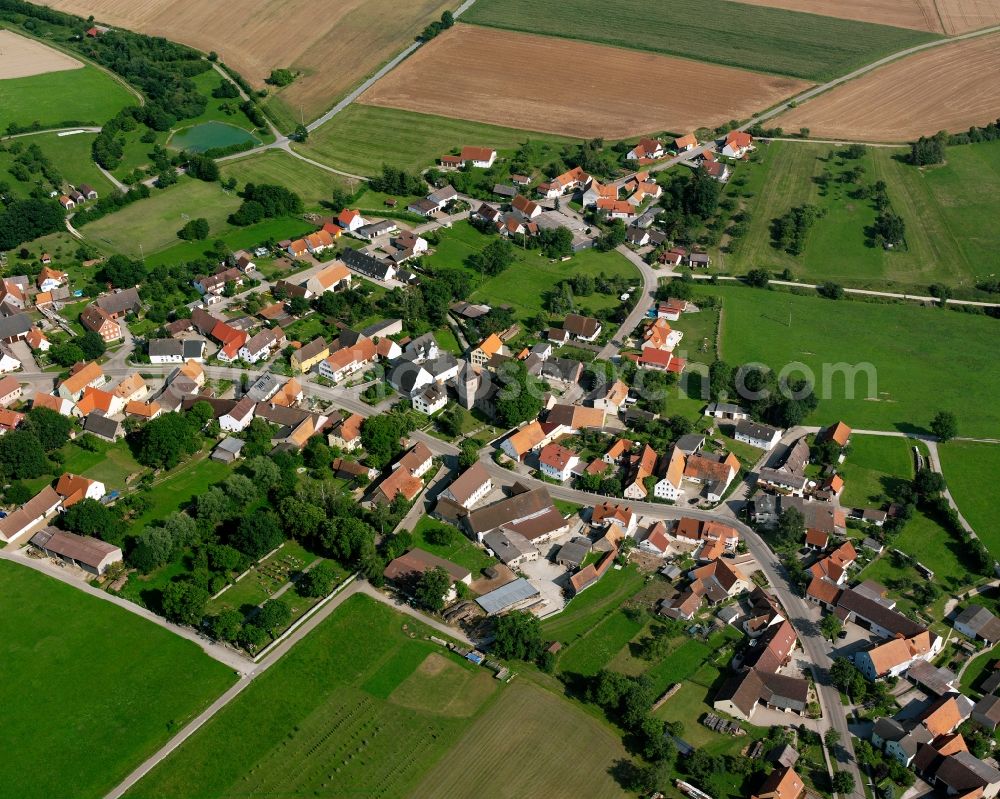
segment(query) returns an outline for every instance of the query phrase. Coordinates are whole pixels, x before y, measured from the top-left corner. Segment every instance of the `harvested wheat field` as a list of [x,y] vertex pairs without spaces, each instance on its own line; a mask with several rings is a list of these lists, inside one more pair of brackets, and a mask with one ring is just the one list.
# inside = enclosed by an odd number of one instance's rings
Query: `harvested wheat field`
[[273,68],[291,67],[305,73],[292,84],[279,92],[277,98],[299,118],[300,105],[307,121],[326,111],[335,101],[411,42],[421,29],[451,4],[443,0],[337,0],[318,4],[312,0],[242,0],[238,2],[206,2],[202,0],[49,0],[49,6],[85,17],[92,14],[100,21],[181,42],[206,52],[216,50],[224,61],[259,87]]
[[1000,114],[1000,81],[987,77],[1000,74],[1000,34],[992,34],[934,48],[889,64],[830,91],[776,118],[775,122],[786,130],[808,128],[812,137],[885,142],[906,141],[941,130],[958,131],[995,121]]
[[920,0],[924,3],[934,2],[945,32],[949,34],[957,34],[992,26],[1000,23],[1000,3],[995,0]]
[[6,30],[0,30],[0,79],[24,78],[48,73],[83,68],[82,63],[58,50],[53,49],[31,39],[23,37]]
[[737,0],[742,3],[816,14],[819,15],[952,35],[988,27],[1000,23],[1000,3],[996,0],[841,0],[835,4],[818,0]]
[[[939,33],[943,32],[941,22],[934,4],[934,0],[844,0],[834,3],[823,0],[737,0],[742,3],[872,23]],[[953,3],[968,3],[976,0],[949,0]]]
[[626,138],[651,131],[686,131],[701,127],[714,127],[733,118],[744,118],[804,89],[808,84],[798,80],[606,46],[459,24],[436,38],[367,91],[360,99],[361,103],[576,137]]

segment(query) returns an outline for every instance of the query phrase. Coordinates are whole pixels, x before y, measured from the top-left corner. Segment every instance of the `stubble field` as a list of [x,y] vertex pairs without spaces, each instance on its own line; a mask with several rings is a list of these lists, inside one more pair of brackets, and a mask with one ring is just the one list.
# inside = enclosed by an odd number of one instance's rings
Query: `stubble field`
[[422,28],[451,4],[437,0],[411,0],[403,4],[387,0],[340,0],[319,5],[308,0],[249,0],[238,3],[206,3],[199,0],[174,0],[170,2],[111,0],[51,0],[49,6],[85,17],[92,14],[100,21],[153,35],[163,36],[207,52],[215,50],[223,60],[260,88],[271,69],[290,67],[305,73],[291,85],[279,91],[273,101],[280,116],[293,125],[302,112],[308,122],[328,109],[334,102],[409,43]]
[[[635,51],[459,24],[419,51],[361,96],[362,103],[571,136],[623,138],[660,130],[682,131],[716,126],[732,118],[741,118],[799,92],[808,84],[802,81]],[[622,91],[629,86],[640,87],[641,103],[632,91]]]
[[997,118],[1000,107],[1000,81],[985,77],[1000,74],[1000,34],[991,34],[934,48],[889,64],[807,102],[776,118],[775,123],[788,131],[807,127],[813,137],[885,142],[905,141],[942,130],[961,131],[972,125],[984,125]]
[[60,71],[80,69],[84,65],[70,56],[30,39],[17,35],[10,31],[0,29],[0,80],[26,77]]
[[808,13],[838,18],[933,32],[942,32],[941,20],[935,8],[934,0],[842,0],[836,3],[821,2],[823,0],[739,0],[746,4]]

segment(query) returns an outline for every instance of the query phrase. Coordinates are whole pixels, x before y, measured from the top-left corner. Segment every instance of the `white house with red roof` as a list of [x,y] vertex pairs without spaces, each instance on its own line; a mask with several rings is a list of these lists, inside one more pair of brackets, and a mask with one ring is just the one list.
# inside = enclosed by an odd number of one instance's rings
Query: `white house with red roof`
[[337,223],[340,227],[349,232],[354,232],[359,228],[367,224],[367,220],[361,215],[359,210],[343,209],[337,217]]
[[637,145],[630,150],[626,155],[626,160],[655,160],[663,157],[665,153],[663,146],[658,140],[649,138],[641,138]]
[[542,448],[539,457],[539,462],[542,473],[547,477],[562,482],[569,479],[573,471],[580,462],[579,456],[573,451],[554,442]]
[[724,156],[735,158],[742,158],[752,147],[752,139],[751,135],[743,131],[730,131],[726,136],[722,152]]

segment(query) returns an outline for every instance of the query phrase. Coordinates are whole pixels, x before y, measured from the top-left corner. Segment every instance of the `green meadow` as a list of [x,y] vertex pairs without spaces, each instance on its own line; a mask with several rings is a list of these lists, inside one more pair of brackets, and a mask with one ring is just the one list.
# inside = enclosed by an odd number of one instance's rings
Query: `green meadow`
[[0,627],[7,677],[0,686],[6,756],[0,764],[0,781],[5,795],[25,798],[70,797],[101,797],[235,682],[233,671],[208,657],[194,644],[119,607],[21,565],[0,560]]
[[[989,317],[903,303],[881,304],[850,300],[832,301],[817,296],[733,286],[698,287],[698,291],[717,295],[724,301],[721,358],[732,365],[759,360],[777,370],[796,363],[804,364],[816,375],[820,405],[809,421],[823,425],[840,418],[855,429],[924,431],[937,409],[950,410],[958,416],[963,434],[974,436],[1000,435],[1000,406],[994,401],[1000,388],[1000,375],[995,368],[997,321]],[[823,392],[824,371],[830,390]],[[856,379],[846,378],[853,367]]]
[[461,19],[465,22],[673,55],[760,71],[784,74],[818,82],[839,76],[890,53],[936,38],[934,34],[911,30],[723,0],[672,0],[651,4],[636,0],[618,0],[613,6],[594,0],[478,0]]
[[78,69],[66,70],[25,77],[0,80],[0,131],[5,131],[10,123],[27,126],[37,123],[43,127],[54,127],[77,124],[100,125],[117,114],[123,108],[136,103],[136,97],[119,82],[94,66],[85,65]]

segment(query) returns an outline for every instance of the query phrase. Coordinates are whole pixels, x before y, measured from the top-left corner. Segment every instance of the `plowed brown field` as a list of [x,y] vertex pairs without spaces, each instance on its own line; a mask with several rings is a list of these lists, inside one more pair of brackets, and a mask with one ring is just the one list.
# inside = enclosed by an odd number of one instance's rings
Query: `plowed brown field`
[[360,97],[362,103],[571,136],[624,138],[655,131],[686,131],[701,127],[715,127],[730,119],[746,117],[806,88],[807,82],[692,61],[574,41],[550,38],[461,24],[434,39]]
[[83,68],[83,64],[70,56],[46,46],[34,40],[16,34],[10,31],[0,29],[0,79],[22,78],[53,72]]
[[[743,3],[846,19],[934,32],[942,32],[941,22],[935,9],[933,0],[839,0],[831,3],[827,0],[738,0]],[[941,0],[945,2],[975,2],[975,0]]]
[[872,141],[905,141],[941,130],[960,131],[972,125],[983,125],[1000,117],[1000,80],[990,79],[1000,73],[1000,34],[991,34],[942,46],[899,60],[834,89],[776,118],[774,123],[789,131],[808,128],[812,137]]
[[277,95],[298,121],[301,105],[306,121],[320,115],[338,99],[414,39],[414,35],[452,3],[447,0],[337,0],[319,3],[312,0],[109,0],[48,0],[47,5],[85,17],[93,14],[98,21],[178,41],[207,52],[215,49],[223,60],[259,87],[272,68],[291,67],[306,73]]

